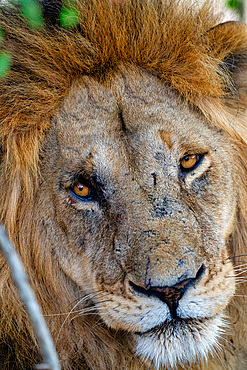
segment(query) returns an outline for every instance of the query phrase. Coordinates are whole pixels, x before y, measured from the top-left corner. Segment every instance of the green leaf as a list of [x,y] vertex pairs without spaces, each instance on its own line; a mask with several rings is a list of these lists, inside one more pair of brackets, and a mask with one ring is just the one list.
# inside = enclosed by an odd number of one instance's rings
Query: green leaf
[[23,16],[27,21],[29,26],[36,29],[42,27],[44,23],[43,21],[42,10],[40,5],[37,0],[19,0],[20,5],[21,9],[21,13]]
[[11,57],[10,53],[6,52],[2,52],[1,54],[0,52],[0,78],[5,76],[8,72],[10,70],[11,62]]
[[60,17],[60,23],[62,27],[74,27],[78,25],[79,23],[79,16],[78,11],[74,8],[67,7],[63,7],[60,12],[59,19]]
[[227,2],[227,6],[232,9],[237,9],[237,10],[241,8],[242,4],[242,1],[240,0],[228,0]]
[[2,44],[3,40],[3,32],[0,28],[0,44]]

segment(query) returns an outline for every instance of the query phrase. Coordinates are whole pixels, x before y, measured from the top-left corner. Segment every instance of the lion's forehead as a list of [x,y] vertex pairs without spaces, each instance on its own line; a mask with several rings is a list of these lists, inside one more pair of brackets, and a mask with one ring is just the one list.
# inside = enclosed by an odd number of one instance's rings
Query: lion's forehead
[[[179,99],[173,91],[156,77],[147,72],[136,69],[121,69],[115,76],[111,76],[108,81],[101,83],[91,77],[85,76],[75,83],[65,101],[57,117],[57,127],[59,143],[63,154],[68,157],[86,156],[92,154],[100,161],[109,159],[118,151],[125,152],[126,145],[136,154],[142,155],[145,159],[149,153],[157,159],[162,152],[168,160],[171,152],[177,157],[187,150],[200,150],[206,152],[225,145],[225,141],[217,130],[209,127],[203,118],[195,112],[190,111],[187,105]],[[118,160],[124,159],[124,154]]]

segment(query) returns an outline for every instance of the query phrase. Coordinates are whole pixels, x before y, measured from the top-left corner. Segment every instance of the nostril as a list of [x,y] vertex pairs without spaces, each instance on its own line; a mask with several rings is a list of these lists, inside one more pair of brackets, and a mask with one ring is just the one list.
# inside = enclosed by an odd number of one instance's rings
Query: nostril
[[206,266],[204,265],[202,265],[198,271],[194,280],[195,281],[199,279],[204,273],[206,269]]
[[201,277],[205,270],[205,266],[203,264],[198,271],[195,278],[189,278],[182,281],[172,286],[168,286],[158,287],[152,286],[147,289],[140,287],[130,281],[130,286],[140,293],[150,296],[155,296],[165,303],[166,303],[169,308],[172,317],[177,319],[177,308],[180,300],[188,287],[192,285],[195,281]]

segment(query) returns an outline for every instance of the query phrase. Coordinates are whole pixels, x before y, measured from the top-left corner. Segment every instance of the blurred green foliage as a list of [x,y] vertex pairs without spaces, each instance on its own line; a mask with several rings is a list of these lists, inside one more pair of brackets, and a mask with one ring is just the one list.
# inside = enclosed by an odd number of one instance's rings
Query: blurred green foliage
[[66,28],[70,27],[74,27],[78,25],[79,23],[79,16],[78,12],[75,8],[67,6],[63,6],[60,12],[59,18],[61,26]]
[[[0,78],[6,76],[6,75],[10,68],[11,64],[11,57],[10,53],[6,52],[7,51],[3,51],[1,52],[0,53]],[[1,29],[0,30],[0,46],[2,46],[3,38],[3,33]]]
[[44,22],[43,21],[42,10],[40,5],[38,1],[36,0],[18,0],[21,9],[21,13],[28,23],[31,28],[35,28],[36,29],[42,27]]
[[11,65],[11,57],[10,53],[4,51],[0,53],[0,78],[6,76],[6,75],[10,69]]
[[239,13],[241,20],[243,17],[243,1],[245,0],[227,0],[226,3],[227,7],[231,9],[235,10]]
[[[42,10],[40,2],[37,0],[13,0],[12,3],[17,1],[20,7],[21,14],[26,20],[30,28],[38,29],[44,26],[44,22],[42,14]],[[63,5],[59,16],[60,24],[63,27],[68,28],[77,26],[79,23],[79,15],[77,10],[73,6],[73,0],[71,2]],[[11,67],[11,54],[5,51],[0,51],[0,79],[6,76]],[[0,28],[0,46],[1,48],[4,36],[2,31]]]

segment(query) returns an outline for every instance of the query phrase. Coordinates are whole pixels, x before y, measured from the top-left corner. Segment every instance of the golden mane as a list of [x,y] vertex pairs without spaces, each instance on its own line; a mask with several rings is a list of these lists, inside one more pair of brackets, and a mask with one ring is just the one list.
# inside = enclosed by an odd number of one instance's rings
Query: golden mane
[[[194,106],[200,108],[206,116],[213,117],[214,124],[218,124],[226,130],[232,130],[228,119],[217,117],[229,114],[225,98],[234,91],[235,85],[231,78],[227,64],[230,55],[237,55],[245,51],[247,46],[246,31],[242,25],[234,29],[230,37],[228,29],[217,36],[217,43],[214,42],[215,33],[207,32],[217,24],[218,17],[214,14],[212,4],[205,4],[195,9],[190,1],[124,1],[121,5],[99,0],[85,1],[76,0],[73,4],[77,8],[79,16],[79,25],[73,29],[65,29],[51,25],[38,30],[30,29],[17,10],[4,10],[1,16],[0,27],[4,30],[5,40],[3,48],[11,53],[13,61],[11,70],[7,76],[0,81],[1,94],[0,99],[0,134],[2,146],[7,153],[9,170],[8,175],[10,183],[15,183],[20,175],[22,184],[28,193],[32,190],[33,179],[37,174],[40,143],[44,133],[49,127],[51,118],[68,92],[72,82],[81,75],[91,75],[100,79],[109,74],[121,64],[130,64],[139,66],[155,74],[163,79],[185,99]],[[245,95],[237,96],[238,107],[246,106]],[[236,123],[234,128],[243,137],[243,130]],[[215,115],[216,110],[221,112]]]
[[[0,218],[21,256],[30,276],[31,283],[39,292],[39,299],[46,308],[53,293],[61,290],[61,276],[52,266],[51,255],[42,250],[37,237],[33,235],[34,245],[29,251],[26,243],[31,237],[28,230],[33,230],[32,219],[29,207],[33,207],[32,196],[37,189],[39,176],[39,158],[43,139],[50,126],[50,121],[67,94],[73,81],[84,75],[94,76],[97,80],[103,80],[117,69],[121,64],[138,66],[156,75],[167,83],[194,109],[200,111],[212,124],[229,133],[232,138],[238,171],[241,194],[239,201],[239,216],[232,239],[232,255],[245,254],[245,246],[247,242],[247,143],[246,114],[247,100],[246,96],[247,80],[247,28],[241,24],[232,28],[230,37],[228,27],[224,32],[215,27],[219,21],[218,16],[214,15],[213,6],[206,1],[201,7],[192,5],[192,1],[174,0],[128,0],[118,5],[106,0],[76,0],[72,2],[79,13],[79,25],[69,30],[48,22],[45,27],[37,30],[29,28],[17,9],[2,9],[0,27],[4,32],[3,48],[12,54],[12,67],[6,77],[0,80],[0,159],[1,186]],[[25,311],[17,304],[11,305],[14,299],[18,302],[17,294],[11,283],[10,274],[4,260],[1,259],[0,295],[1,303],[2,341],[7,341],[7,336],[19,338],[16,345],[22,347],[24,358],[30,350],[29,341],[25,341],[20,333],[32,332],[30,325],[25,322]],[[110,363],[117,366],[119,349],[114,347],[114,343],[99,326],[98,335],[93,343],[87,345],[87,360],[94,368],[107,369]],[[97,346],[101,335],[105,335],[105,347],[110,349],[109,362],[105,364],[97,363]],[[68,354],[75,351],[75,343],[67,343]],[[64,288],[63,293],[66,301],[70,301],[69,292]],[[34,269],[40,272],[39,282],[35,282]],[[244,300],[236,305],[241,312]],[[95,352],[95,359],[90,359],[90,352]],[[51,285],[50,292],[46,291],[45,285]],[[8,320],[12,313],[16,321]],[[239,72],[240,67],[245,69],[245,74]],[[128,360],[121,360],[127,367]],[[58,301],[57,306],[61,308],[62,303]]]

